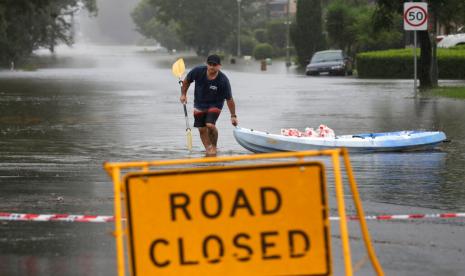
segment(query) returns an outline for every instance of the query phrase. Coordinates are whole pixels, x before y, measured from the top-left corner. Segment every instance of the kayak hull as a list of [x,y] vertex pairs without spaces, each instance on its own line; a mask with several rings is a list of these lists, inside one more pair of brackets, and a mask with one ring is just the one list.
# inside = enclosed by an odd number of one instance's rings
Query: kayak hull
[[436,131],[404,131],[380,133],[371,133],[337,136],[334,138],[312,137],[304,137],[286,136],[237,127],[234,130],[234,137],[239,144],[252,152],[261,153],[283,151],[292,151],[321,150],[345,147],[351,152],[384,152],[407,151],[430,150],[436,147],[447,139],[444,132]]

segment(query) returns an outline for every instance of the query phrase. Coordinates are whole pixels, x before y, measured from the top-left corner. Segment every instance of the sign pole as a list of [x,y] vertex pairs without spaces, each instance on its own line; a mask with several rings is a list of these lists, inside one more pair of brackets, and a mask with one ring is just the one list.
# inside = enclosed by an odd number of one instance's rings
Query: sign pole
[[414,91],[415,97],[417,94],[417,31],[414,31]]
[[414,49],[413,53],[414,57],[414,93],[417,97],[417,31],[424,31],[428,30],[428,3],[420,2],[404,2],[404,12],[403,16],[404,20],[404,30],[414,32]]

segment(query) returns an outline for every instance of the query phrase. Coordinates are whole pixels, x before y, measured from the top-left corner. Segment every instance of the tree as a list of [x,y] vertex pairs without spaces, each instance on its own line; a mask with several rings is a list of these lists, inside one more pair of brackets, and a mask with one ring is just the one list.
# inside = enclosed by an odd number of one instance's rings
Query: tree
[[297,7],[296,20],[291,26],[291,37],[298,57],[298,61],[301,66],[303,66],[307,64],[314,52],[323,49],[325,45],[325,40],[322,31],[322,23],[321,0],[297,0]]
[[373,15],[375,11],[374,6],[365,2],[367,1],[349,1],[335,0],[328,5],[325,18],[325,25],[331,47],[340,48],[352,55],[360,51],[379,50],[386,49],[399,48],[403,47],[403,38],[402,19],[401,15],[395,14],[392,19],[392,27],[388,29],[376,30],[376,32],[372,26]]
[[3,0],[0,4],[0,62],[3,66],[7,65],[11,62],[17,62],[27,57],[36,49],[40,47],[45,47],[53,51],[55,46],[61,42],[68,44],[73,44],[73,39],[72,26],[70,21],[72,16],[81,9],[85,8],[95,14],[97,10],[95,0],[43,0],[39,1],[17,0]]
[[272,46],[279,49],[283,49],[286,47],[286,43],[287,29],[285,24],[286,20],[276,20],[276,19],[268,22],[266,28],[267,26],[267,31],[269,42]]
[[[177,24],[177,33],[181,40],[188,46],[193,48],[198,55],[205,56],[209,54],[212,50],[221,49],[224,45],[230,33],[237,33],[237,12],[238,6],[237,1],[227,0],[198,0],[194,1],[190,0],[150,0],[150,4],[157,10],[157,19],[167,25],[172,20]],[[243,11],[251,2],[251,0],[242,0],[241,5]]]
[[437,16],[436,20],[444,26],[444,30],[446,34],[455,33],[459,26],[464,26],[465,22],[465,1],[461,0],[449,0],[447,1],[437,1],[439,2],[433,1],[431,2],[432,8],[436,10],[440,9],[442,12],[436,12]]
[[356,38],[353,50],[356,52],[365,51],[382,50],[400,48],[404,48],[404,33],[402,24],[403,20],[401,14],[396,14],[392,21],[394,22],[392,29],[374,30],[372,22],[375,9],[371,6],[365,6],[357,9],[357,15],[355,23],[353,27],[356,31]]
[[131,14],[131,16],[137,28],[136,30],[145,37],[156,40],[162,46],[169,50],[178,49],[184,48],[184,44],[180,40],[177,35],[176,31],[177,27],[175,22],[172,20],[165,24],[157,20],[157,10],[154,6],[150,5],[149,0],[142,0],[136,7]]
[[332,3],[328,8],[326,15],[326,30],[328,34],[328,37],[331,43],[338,48],[345,50],[350,53],[352,46],[356,40],[356,28],[355,30],[356,16],[355,9],[350,6],[339,0]]
[[[429,16],[432,28],[427,31],[417,31],[421,49],[419,77],[420,83],[420,88],[429,88],[437,85],[437,62],[435,58],[436,56],[436,25],[437,20],[441,20],[446,26],[452,22],[464,22],[465,6],[462,0],[430,0],[428,3]],[[394,15],[403,13],[403,1],[382,0],[378,0],[374,20],[374,26],[376,30],[382,30],[388,28],[392,28]]]

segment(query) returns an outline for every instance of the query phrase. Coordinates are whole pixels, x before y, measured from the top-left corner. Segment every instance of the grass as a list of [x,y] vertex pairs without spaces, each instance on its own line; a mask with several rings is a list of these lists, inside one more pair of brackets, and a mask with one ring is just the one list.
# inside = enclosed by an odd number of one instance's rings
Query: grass
[[438,88],[432,89],[430,91],[432,94],[433,95],[437,96],[453,98],[458,99],[465,99],[465,87],[442,87]]

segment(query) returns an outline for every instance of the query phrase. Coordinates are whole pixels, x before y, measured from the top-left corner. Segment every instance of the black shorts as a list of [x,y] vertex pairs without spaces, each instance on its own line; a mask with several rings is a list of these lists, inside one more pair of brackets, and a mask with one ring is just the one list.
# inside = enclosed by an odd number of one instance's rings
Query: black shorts
[[194,123],[194,127],[205,127],[207,123],[209,123],[215,125],[216,122],[221,112],[221,109],[214,107],[210,107],[212,108],[204,109],[199,109],[195,108],[194,111],[194,116],[195,120]]

